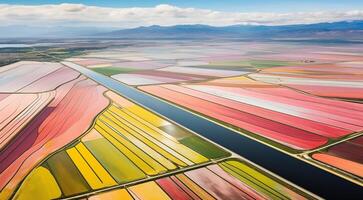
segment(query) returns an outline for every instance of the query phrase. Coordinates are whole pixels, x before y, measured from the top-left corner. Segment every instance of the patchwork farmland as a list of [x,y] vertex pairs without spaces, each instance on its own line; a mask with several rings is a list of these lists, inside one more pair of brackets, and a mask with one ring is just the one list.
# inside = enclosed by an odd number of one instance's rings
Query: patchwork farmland
[[[286,170],[292,176],[286,177],[261,164],[257,164],[241,153],[254,146],[239,146],[239,152],[234,152],[231,138],[250,141],[256,148],[265,147],[266,151],[298,163],[302,171],[312,168],[322,175],[321,180],[332,176],[336,180],[359,187],[363,186],[363,139],[363,47],[360,43],[346,46],[267,42],[215,41],[162,41],[143,41],[141,45],[119,45],[97,50],[91,50],[66,59],[54,57],[54,62],[20,61],[0,68],[0,189],[0,199],[28,199],[35,195],[41,199],[248,199],[320,199],[319,194],[304,187],[304,182],[294,183],[299,177],[297,168]],[[206,123],[205,129],[195,130],[196,122],[181,123],[177,117],[192,116]],[[127,92],[121,92],[123,88],[150,100],[147,105]],[[274,156],[266,159],[257,151],[253,158],[275,160]],[[225,130],[220,132],[209,129],[213,125]],[[226,139],[230,146],[222,145]],[[208,137],[207,132],[213,133],[213,137]]]

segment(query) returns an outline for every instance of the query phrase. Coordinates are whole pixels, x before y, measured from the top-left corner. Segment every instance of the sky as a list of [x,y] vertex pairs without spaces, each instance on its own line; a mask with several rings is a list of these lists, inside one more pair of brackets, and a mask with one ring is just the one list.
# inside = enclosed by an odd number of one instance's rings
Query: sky
[[363,0],[75,0],[71,1],[57,0],[16,0],[6,1],[0,0],[0,4],[34,5],[70,3],[81,4],[104,7],[124,7],[122,8],[131,7],[154,7],[161,4],[167,4],[179,7],[189,7],[207,9],[222,11],[245,12],[288,12],[297,11],[304,12],[326,10],[353,10],[359,8],[363,8]]
[[0,0],[0,26],[65,26],[88,27],[105,27],[128,28],[153,25],[162,25],[167,26],[181,24],[204,24],[218,26],[241,24],[272,25],[304,24],[324,22],[329,22],[351,20],[363,20],[363,0],[193,0],[189,1],[183,0],[107,0],[91,0],[87,1],[83,0],[70,1],[52,0],[48,1],[40,0],[18,0],[6,1]]

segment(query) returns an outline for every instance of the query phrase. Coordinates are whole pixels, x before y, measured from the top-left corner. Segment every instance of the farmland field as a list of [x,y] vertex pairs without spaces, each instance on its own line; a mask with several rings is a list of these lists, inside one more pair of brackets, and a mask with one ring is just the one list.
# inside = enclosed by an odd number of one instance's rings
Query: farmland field
[[[123,199],[320,199],[318,192],[305,188],[304,181],[297,183],[290,177],[298,177],[299,169],[288,169],[291,176],[285,177],[262,164],[252,162],[243,152],[254,146],[239,146],[237,151],[231,138],[250,140],[253,145],[266,148],[293,162],[303,163],[302,171],[312,168],[322,174],[321,180],[332,175],[337,180],[359,187],[363,186],[363,139],[363,44],[315,44],[300,42],[268,42],[167,40],[137,41],[109,40],[75,50],[76,44],[62,43],[63,53],[53,53],[57,46],[44,48],[41,53],[35,50],[42,58],[19,57],[0,68],[0,199],[29,199],[35,195],[41,199],[77,198],[100,199],[118,198]],[[177,113],[188,115],[218,127],[232,135],[208,129],[197,129],[192,120],[182,124]],[[146,103],[119,88],[152,99]],[[256,153],[253,158],[261,160],[268,159]],[[170,105],[173,109],[167,109],[159,105]],[[287,169],[282,162],[281,169]]]

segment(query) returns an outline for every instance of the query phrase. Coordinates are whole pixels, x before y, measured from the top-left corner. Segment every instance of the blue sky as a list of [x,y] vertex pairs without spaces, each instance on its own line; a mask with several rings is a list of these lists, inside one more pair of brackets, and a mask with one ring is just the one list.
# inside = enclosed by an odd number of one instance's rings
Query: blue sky
[[208,9],[223,11],[244,12],[294,12],[298,11],[302,12],[317,11],[327,11],[336,10],[340,11],[344,10],[363,9],[363,0],[189,0],[191,1],[183,0],[128,0],[130,1],[122,0],[72,0],[66,1],[62,0],[14,0],[6,1],[0,0],[0,4],[36,5],[49,4],[72,3],[79,3],[87,5],[103,6],[108,7],[152,7],[161,4],[168,4],[180,7],[188,7]]

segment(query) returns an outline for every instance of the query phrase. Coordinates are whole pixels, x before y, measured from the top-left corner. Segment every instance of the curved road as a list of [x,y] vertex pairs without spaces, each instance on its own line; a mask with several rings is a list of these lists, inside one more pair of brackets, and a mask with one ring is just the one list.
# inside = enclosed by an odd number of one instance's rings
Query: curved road
[[243,157],[265,168],[299,186],[304,188],[313,193],[327,199],[361,199],[363,196],[363,187],[316,167],[301,160],[295,158],[251,139],[231,130],[172,105],[165,102],[161,101],[154,97],[117,81],[111,78],[95,72],[79,65],[69,62],[61,62],[65,65],[78,71],[106,87],[121,95],[126,97],[180,124],[229,149]]

